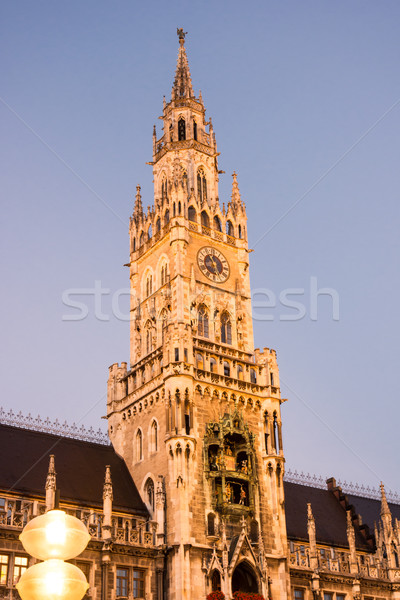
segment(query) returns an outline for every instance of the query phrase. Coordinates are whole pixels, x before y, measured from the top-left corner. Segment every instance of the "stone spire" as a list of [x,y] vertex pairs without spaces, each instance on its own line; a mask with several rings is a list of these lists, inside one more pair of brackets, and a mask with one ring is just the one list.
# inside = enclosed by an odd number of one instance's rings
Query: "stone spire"
[[172,99],[186,98],[192,98],[194,95],[186,51],[184,44],[185,42],[185,37],[187,33],[183,31],[183,28],[177,28],[177,34],[179,38],[179,44],[180,44],[178,56],[177,65],[172,91]]
[[140,185],[136,185],[136,194],[134,208],[134,216],[138,217],[139,215],[140,217],[143,213],[143,209],[141,195],[141,189]]
[[45,485],[46,495],[45,503],[46,505],[46,511],[54,509],[55,505],[56,483],[56,476],[54,455],[50,455],[49,465],[48,472]]
[[392,531],[392,516],[388,504],[383,483],[381,482],[380,486],[381,492],[381,509],[380,514],[383,526],[386,544],[388,541],[391,537]]
[[232,175],[233,178],[232,187],[231,203],[235,208],[241,205],[241,198],[237,180],[237,175],[235,171]]

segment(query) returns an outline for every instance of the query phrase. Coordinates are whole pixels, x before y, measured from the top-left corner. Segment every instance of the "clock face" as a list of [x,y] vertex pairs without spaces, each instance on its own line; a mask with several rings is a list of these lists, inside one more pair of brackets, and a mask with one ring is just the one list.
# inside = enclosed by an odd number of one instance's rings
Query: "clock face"
[[217,283],[222,283],[228,279],[230,272],[229,263],[221,252],[212,247],[204,247],[199,250],[197,257],[198,265],[204,276]]

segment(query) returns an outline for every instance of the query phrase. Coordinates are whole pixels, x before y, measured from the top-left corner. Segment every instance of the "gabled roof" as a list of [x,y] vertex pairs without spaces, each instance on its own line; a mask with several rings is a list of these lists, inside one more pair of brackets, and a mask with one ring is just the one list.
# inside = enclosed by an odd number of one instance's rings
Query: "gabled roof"
[[[361,515],[363,523],[367,524],[372,532],[374,531],[374,523],[378,524],[380,518],[381,504],[380,500],[362,497],[349,494],[345,494],[347,498],[348,503],[354,507],[355,512]],[[400,505],[388,502],[388,504],[392,517],[400,520]]]
[[[287,534],[289,539],[308,541],[307,524],[307,503],[311,503],[312,511],[315,519],[317,543],[348,547],[346,514],[346,510],[337,499],[331,491],[290,482],[284,482],[286,516]],[[362,534],[355,527],[356,547],[361,550],[368,550],[372,549]],[[363,514],[355,504],[356,512]],[[371,500],[363,499],[369,502]]]
[[50,454],[54,454],[57,477],[57,486],[60,490],[61,501],[70,501],[89,506],[102,506],[103,485],[106,465],[110,465],[113,488],[113,508],[133,512],[142,516],[148,516],[148,512],[139,494],[135,484],[123,460],[115,451],[113,447],[10,426],[0,424],[0,454],[1,458],[0,479],[0,490],[43,497],[45,493],[45,486]]

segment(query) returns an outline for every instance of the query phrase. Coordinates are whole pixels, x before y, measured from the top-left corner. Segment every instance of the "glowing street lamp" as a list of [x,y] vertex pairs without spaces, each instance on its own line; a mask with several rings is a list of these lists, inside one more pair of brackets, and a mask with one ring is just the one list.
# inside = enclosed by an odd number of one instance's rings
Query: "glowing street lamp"
[[22,600],[81,600],[88,589],[89,585],[82,571],[77,567],[64,561],[78,556],[85,548],[90,540],[90,536],[84,524],[78,519],[60,510],[52,510],[33,519],[27,524],[19,537],[26,551],[34,557],[43,561],[32,566],[24,572],[16,586]]

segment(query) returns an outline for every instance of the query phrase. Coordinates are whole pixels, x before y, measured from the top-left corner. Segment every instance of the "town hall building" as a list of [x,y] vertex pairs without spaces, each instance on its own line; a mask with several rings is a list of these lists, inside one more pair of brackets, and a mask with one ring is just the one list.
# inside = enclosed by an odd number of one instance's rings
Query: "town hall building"
[[222,202],[219,197],[219,154],[211,118],[206,119],[203,98],[194,93],[185,45],[185,33],[178,28],[179,47],[177,66],[170,101],[164,100],[161,131],[153,130],[153,158],[154,200],[146,209],[138,185],[129,230],[130,257],[128,262],[131,293],[129,362],[115,363],[109,369],[107,404],[109,445],[32,429],[7,417],[0,426],[0,446],[3,458],[0,476],[0,598],[18,599],[14,584],[32,559],[25,554],[17,537],[27,520],[53,507],[59,486],[61,507],[84,520],[93,538],[76,564],[84,570],[90,585],[87,597],[96,600],[138,599],[155,600],[204,600],[209,593],[220,591],[230,600],[237,591],[261,595],[266,600],[362,600],[400,599],[400,504],[388,502],[382,485],[380,500],[344,493],[332,477],[324,489],[285,479],[279,373],[275,349],[254,350],[246,208],[239,190],[237,175],[233,173],[231,198]]

